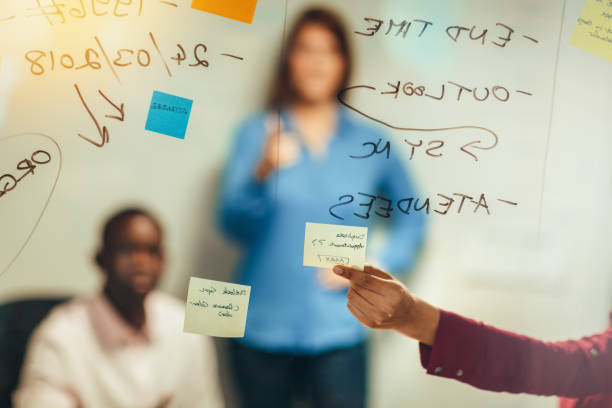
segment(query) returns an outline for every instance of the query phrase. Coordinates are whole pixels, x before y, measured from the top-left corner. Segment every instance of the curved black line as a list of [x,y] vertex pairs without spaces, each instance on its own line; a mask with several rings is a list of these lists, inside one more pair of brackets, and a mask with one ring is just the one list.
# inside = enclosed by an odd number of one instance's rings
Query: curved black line
[[347,103],[343,98],[344,95],[347,91],[361,88],[376,91],[376,88],[368,85],[355,85],[343,89],[338,93],[337,98],[341,104],[366,118],[392,129],[402,131],[429,132],[434,132],[463,129],[474,129],[484,131],[490,134],[494,139],[494,144],[488,147],[477,146],[473,143],[482,143],[481,140],[472,141],[462,147],[466,147],[468,146],[476,149],[485,150],[490,150],[497,146],[499,139],[498,135],[493,131],[487,128],[478,126],[469,125],[449,127],[439,128],[413,128],[396,126],[374,117],[367,113],[363,112]]
[[23,244],[14,257],[0,273],[0,276],[4,274],[13,264],[21,254],[31,239],[47,209],[49,203],[56,189],[61,173],[63,161],[61,146],[51,137],[42,133],[32,132],[28,132],[8,136],[4,138],[0,138],[0,142],[9,139],[17,137],[31,135],[40,136],[49,140],[56,146],[59,154],[59,164],[56,177],[50,192],[41,212],[34,225]]

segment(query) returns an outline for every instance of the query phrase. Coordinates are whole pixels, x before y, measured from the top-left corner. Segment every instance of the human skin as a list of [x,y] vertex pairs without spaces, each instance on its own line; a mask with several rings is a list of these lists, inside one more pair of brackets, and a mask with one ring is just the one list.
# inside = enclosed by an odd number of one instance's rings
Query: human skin
[[[337,105],[336,95],[341,85],[346,67],[346,63],[339,49],[338,39],[323,25],[315,23],[307,23],[301,28],[289,53],[289,65],[290,81],[297,97],[290,106],[295,119],[301,140],[314,156],[324,154],[335,125]],[[254,177],[260,183],[264,181],[276,170],[292,166],[298,162],[300,149],[297,137],[285,133],[284,125],[278,115],[272,114],[266,118],[266,126],[267,139],[263,154],[256,168]],[[324,287],[330,290],[342,290],[348,286],[347,281],[340,278],[328,268],[318,269],[318,281]]]
[[402,283],[391,275],[367,264],[362,271],[351,267],[336,265],[333,269],[334,273],[350,282],[347,306],[353,315],[366,327],[378,329],[391,329],[429,346],[433,345],[440,318],[440,310],[410,293]]
[[[297,98],[291,103],[291,108],[296,118],[302,139],[309,149],[315,153],[325,149],[329,135],[335,124],[336,95],[341,85],[346,63],[338,49],[338,41],[326,27],[316,23],[307,23],[299,31],[292,49],[289,53],[289,63],[290,81]],[[266,121],[267,143],[255,173],[256,180],[263,181],[275,170],[295,164],[299,150],[295,139],[284,133],[283,125],[277,115],[271,114]]]
[[142,327],[145,321],[144,304],[145,298],[156,286],[162,274],[165,263],[165,258],[162,245],[162,234],[158,224],[146,216],[142,215],[134,215],[121,220],[111,231],[109,243],[97,255],[96,260],[105,275],[106,279],[104,290],[105,295],[128,323],[136,328]]

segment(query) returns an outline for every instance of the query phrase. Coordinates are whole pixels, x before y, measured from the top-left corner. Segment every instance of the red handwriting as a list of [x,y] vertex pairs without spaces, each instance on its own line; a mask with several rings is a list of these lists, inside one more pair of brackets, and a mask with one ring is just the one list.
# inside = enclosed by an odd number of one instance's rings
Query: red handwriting
[[[79,133],[78,136],[97,147],[102,147],[110,141],[109,132],[107,126],[100,126],[100,124],[85,101],[81,92],[77,84],[74,84],[75,89],[80,100],[83,106],[94,123],[98,132],[100,140],[98,141],[85,136]],[[120,115],[114,115],[108,114],[104,116],[107,118],[116,120],[123,122],[125,118],[124,104],[122,102],[119,106],[111,101],[100,89],[98,92]]]

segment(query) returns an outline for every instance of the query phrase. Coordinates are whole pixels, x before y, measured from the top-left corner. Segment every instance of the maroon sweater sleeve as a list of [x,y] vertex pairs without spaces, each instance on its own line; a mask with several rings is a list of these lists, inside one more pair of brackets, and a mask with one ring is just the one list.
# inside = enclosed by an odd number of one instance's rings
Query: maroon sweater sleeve
[[577,398],[600,393],[612,393],[612,327],[602,333],[581,339],[561,342],[545,342],[510,332],[497,329],[447,311],[441,311],[440,321],[433,347],[420,344],[421,365],[426,369],[428,374],[454,379],[485,390],[544,395],[554,395]]

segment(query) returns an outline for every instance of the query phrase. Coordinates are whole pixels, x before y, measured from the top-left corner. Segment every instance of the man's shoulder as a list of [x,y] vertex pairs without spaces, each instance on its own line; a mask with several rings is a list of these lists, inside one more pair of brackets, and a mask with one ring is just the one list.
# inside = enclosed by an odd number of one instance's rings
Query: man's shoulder
[[49,340],[63,341],[63,339],[73,338],[77,332],[85,330],[89,327],[89,319],[87,310],[87,306],[93,301],[93,296],[76,298],[56,306],[50,310],[48,314],[39,324],[35,329],[32,336],[39,338],[45,338]]

